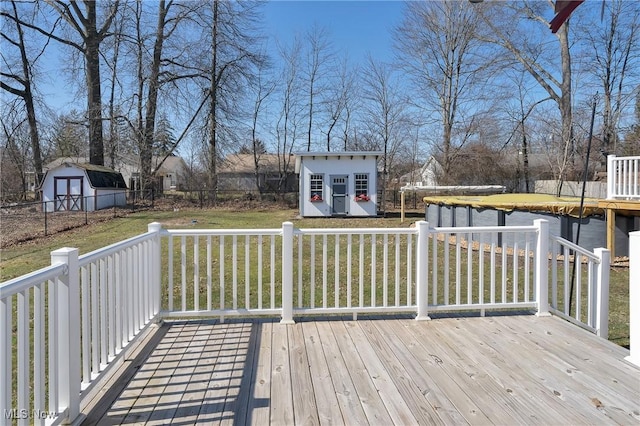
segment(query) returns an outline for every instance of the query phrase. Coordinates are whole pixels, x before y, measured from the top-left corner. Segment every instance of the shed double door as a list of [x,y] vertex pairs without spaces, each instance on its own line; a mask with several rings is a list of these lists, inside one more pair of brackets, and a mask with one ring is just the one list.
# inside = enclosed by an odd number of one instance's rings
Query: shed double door
[[347,210],[348,204],[348,176],[344,175],[339,176],[332,176],[331,182],[332,194],[332,215],[337,215],[337,216],[349,214]]
[[83,196],[83,177],[54,177],[55,192],[54,196],[55,202],[55,211],[79,211],[83,210],[82,206]]

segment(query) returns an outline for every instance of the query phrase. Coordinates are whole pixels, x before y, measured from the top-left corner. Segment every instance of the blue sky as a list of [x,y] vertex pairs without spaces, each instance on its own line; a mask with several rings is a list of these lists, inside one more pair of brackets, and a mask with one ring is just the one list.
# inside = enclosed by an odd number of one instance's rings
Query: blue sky
[[315,24],[326,29],[330,39],[336,49],[345,51],[353,62],[362,62],[369,51],[376,58],[382,60],[389,60],[393,57],[392,46],[393,42],[391,36],[393,28],[399,24],[402,18],[403,3],[399,1],[270,1],[264,6],[265,18],[265,28],[267,35],[273,40],[290,41],[296,33],[302,35]]

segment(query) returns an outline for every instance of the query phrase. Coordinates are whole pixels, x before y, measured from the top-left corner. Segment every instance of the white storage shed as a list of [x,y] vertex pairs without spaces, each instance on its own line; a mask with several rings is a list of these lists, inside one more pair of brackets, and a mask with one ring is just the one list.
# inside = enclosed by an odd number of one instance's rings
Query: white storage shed
[[357,217],[376,216],[378,210],[377,189],[377,168],[378,160],[382,153],[377,151],[351,151],[349,152],[304,152],[296,153],[295,171],[299,176],[299,196],[300,216],[305,217],[329,217],[333,216],[342,217]]
[[43,209],[49,212],[56,211],[92,211],[117,206],[126,206],[126,185],[121,173],[115,171],[107,167],[87,164],[70,163],[66,162],[47,171],[42,181],[40,188],[42,195]]

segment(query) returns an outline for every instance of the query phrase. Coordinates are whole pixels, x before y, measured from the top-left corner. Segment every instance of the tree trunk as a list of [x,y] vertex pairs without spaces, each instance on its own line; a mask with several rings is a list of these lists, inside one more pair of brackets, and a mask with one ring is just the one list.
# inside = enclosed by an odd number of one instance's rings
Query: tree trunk
[[104,165],[104,155],[102,113],[99,45],[100,41],[96,26],[96,2],[87,1],[85,4],[87,9],[85,45],[86,51],[85,58],[85,62],[88,96],[89,142],[89,159],[91,164],[98,165]]

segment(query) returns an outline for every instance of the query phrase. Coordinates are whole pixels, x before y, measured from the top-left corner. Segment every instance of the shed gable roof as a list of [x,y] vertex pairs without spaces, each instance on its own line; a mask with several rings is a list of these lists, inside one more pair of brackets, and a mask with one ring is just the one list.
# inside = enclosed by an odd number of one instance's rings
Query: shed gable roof
[[52,173],[59,169],[72,167],[84,170],[89,180],[90,185],[94,188],[104,188],[127,189],[127,187],[122,174],[107,167],[85,163],[75,163],[65,162],[56,167],[47,171],[47,174]]

